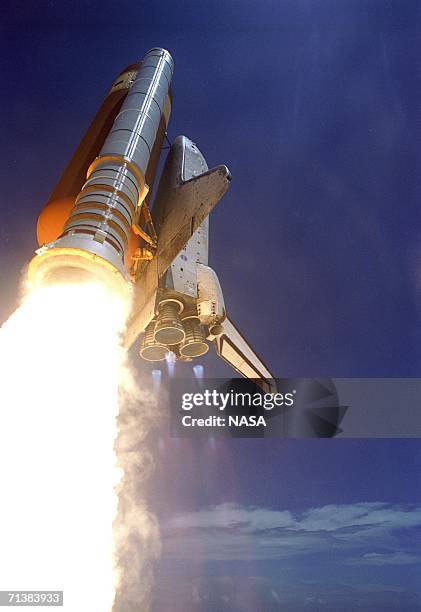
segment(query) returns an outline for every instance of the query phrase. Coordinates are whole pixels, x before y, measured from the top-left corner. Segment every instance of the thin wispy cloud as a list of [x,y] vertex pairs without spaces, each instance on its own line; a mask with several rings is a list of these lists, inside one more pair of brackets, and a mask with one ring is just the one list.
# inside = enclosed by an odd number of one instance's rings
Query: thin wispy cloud
[[397,565],[409,565],[421,562],[420,557],[416,555],[397,551],[398,552],[386,553],[378,553],[374,552],[370,553],[366,553],[361,556],[346,561],[346,564],[359,566],[363,565],[374,566]]
[[199,558],[213,560],[238,560],[276,559],[304,553],[308,554],[330,550],[337,553],[352,555],[348,563],[352,564],[356,549],[362,549],[359,563],[367,565],[400,565],[418,562],[418,558],[404,550],[398,550],[398,533],[421,527],[421,507],[406,507],[378,502],[335,505],[312,508],[300,513],[283,510],[244,506],[233,503],[226,503],[173,517],[164,524],[164,541],[168,555],[184,559]]

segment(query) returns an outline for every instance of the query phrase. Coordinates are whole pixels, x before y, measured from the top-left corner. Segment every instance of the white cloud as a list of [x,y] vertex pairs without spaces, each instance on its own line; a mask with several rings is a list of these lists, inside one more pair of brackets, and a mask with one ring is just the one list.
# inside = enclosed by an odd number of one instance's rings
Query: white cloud
[[355,553],[355,549],[379,546],[387,549],[386,553],[368,553],[369,556],[362,556],[360,563],[367,565],[401,565],[416,562],[412,555],[402,552],[396,553],[396,531],[421,526],[421,508],[405,507],[378,502],[322,506],[299,513],[293,513],[287,510],[274,510],[266,508],[248,507],[233,503],[226,503],[173,517],[164,524],[163,534],[166,556],[188,559],[197,558],[213,560],[248,560],[281,558],[302,553],[321,552],[329,550],[339,552],[351,551]]
[[304,517],[299,523],[299,528],[308,531],[337,531],[341,529],[352,527],[372,527],[385,529],[389,531],[401,528],[407,528],[421,525],[421,508],[412,509],[410,510],[382,503],[355,503],[357,504],[339,505],[329,505],[319,508],[314,508],[308,511]]
[[211,527],[218,528],[229,528],[233,529],[238,528],[245,532],[253,532],[277,528],[294,527],[295,521],[292,515],[289,511],[277,511],[261,508],[245,507],[232,503],[226,503],[196,512],[186,514],[175,517],[166,523],[168,528],[207,528]]
[[376,553],[374,552],[365,554],[360,557],[354,558],[346,562],[347,564],[360,566],[361,565],[381,566],[388,565],[407,565],[421,562],[420,558],[415,555],[404,552],[398,552],[384,553]]

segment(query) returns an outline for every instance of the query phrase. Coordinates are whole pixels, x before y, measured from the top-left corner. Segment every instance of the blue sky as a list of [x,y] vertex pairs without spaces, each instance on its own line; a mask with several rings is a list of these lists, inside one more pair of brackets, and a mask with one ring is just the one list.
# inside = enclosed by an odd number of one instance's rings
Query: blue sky
[[[10,3],[1,39],[3,76],[2,117],[3,148],[0,246],[2,295],[0,313],[3,319],[15,304],[21,268],[34,252],[36,216],[115,76],[125,66],[156,44],[169,48],[175,58],[174,105],[169,137],[184,133],[196,141],[211,165],[226,163],[233,174],[231,189],[212,215],[210,263],[218,272],[231,316],[278,376],[420,376],[420,334],[419,99],[419,6],[418,2],[301,0],[288,1],[126,2],[101,2]],[[421,494],[420,443],[416,440],[277,441],[272,440],[222,440],[215,446],[168,440],[158,454],[150,504],[161,520],[164,550],[156,585],[155,611],[244,610],[421,610],[420,518]],[[204,360],[207,375],[229,376],[229,369],[210,356]],[[146,367],[138,375],[150,376]]]

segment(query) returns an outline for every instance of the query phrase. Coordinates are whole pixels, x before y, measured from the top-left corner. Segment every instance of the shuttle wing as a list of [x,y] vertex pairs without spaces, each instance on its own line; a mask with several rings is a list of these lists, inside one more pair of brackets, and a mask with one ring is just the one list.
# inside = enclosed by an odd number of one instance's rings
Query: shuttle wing
[[266,392],[276,392],[276,386],[273,375],[264,364],[232,322],[227,317],[223,323],[224,332],[215,339],[214,343],[217,354],[221,357],[238,372],[243,376],[250,379],[256,379],[257,384]]
[[157,253],[158,263],[158,275],[162,275],[222,197],[229,187],[230,176],[227,166],[221,165],[183,183],[171,190],[167,195],[167,214],[156,224],[158,235],[158,249]]

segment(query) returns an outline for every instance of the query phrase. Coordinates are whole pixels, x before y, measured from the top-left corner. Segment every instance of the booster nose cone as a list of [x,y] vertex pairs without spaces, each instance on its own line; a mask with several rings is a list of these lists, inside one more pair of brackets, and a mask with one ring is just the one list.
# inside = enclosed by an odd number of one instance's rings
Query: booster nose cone
[[158,317],[156,325],[154,338],[157,343],[168,345],[175,345],[183,342],[185,336],[185,332],[179,316],[182,306],[178,301],[169,299],[171,300],[166,300],[160,304]]

